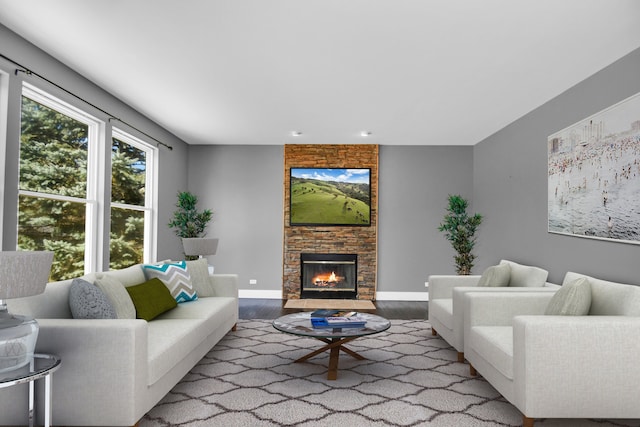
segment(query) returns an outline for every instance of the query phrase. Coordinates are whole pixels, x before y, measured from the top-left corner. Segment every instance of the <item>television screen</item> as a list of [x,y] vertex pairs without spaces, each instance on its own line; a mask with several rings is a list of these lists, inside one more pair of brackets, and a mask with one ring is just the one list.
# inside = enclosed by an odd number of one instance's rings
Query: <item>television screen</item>
[[325,226],[371,226],[371,168],[290,168],[290,225]]

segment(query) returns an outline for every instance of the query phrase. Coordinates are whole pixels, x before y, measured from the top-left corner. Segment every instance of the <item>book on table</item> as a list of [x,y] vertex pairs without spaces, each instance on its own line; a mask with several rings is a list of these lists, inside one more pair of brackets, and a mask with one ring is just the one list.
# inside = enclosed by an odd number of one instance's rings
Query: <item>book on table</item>
[[316,318],[339,317],[351,317],[357,315],[357,312],[353,311],[342,310],[334,309],[319,309],[312,312],[310,316],[312,319]]
[[311,320],[312,326],[315,328],[355,328],[364,327],[366,323],[365,319],[356,315],[352,315],[347,317],[343,316],[339,317],[334,317],[330,316],[326,317],[312,317]]

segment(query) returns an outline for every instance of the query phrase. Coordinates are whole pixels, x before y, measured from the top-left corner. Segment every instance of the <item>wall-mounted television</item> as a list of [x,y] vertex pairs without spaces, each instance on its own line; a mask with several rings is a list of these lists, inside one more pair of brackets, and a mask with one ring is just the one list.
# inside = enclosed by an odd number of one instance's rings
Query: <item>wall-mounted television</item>
[[371,168],[305,168],[291,167],[290,172],[290,226],[371,226]]

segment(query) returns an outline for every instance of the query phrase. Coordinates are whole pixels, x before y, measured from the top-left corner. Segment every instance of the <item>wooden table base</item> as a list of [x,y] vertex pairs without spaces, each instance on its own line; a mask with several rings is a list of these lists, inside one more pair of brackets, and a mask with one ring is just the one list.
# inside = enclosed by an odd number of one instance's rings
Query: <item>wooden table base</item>
[[327,344],[321,348],[310,353],[296,360],[295,363],[298,363],[306,361],[311,358],[328,350],[330,350],[330,354],[327,380],[336,380],[337,378],[338,365],[340,350],[359,360],[365,360],[365,357],[343,346],[344,344],[358,338],[356,337],[347,337],[345,338],[335,338],[331,339],[325,338],[315,338]]

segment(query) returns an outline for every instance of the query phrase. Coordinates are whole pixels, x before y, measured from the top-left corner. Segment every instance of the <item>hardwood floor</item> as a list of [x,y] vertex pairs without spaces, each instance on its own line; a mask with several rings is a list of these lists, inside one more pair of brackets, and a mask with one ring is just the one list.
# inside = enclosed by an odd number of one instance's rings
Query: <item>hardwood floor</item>
[[[283,315],[300,311],[297,309],[285,309],[284,306],[287,300],[273,299],[239,298],[239,315],[240,319],[274,319]],[[428,305],[427,301],[375,301],[376,310],[370,312],[389,319],[427,319]]]

